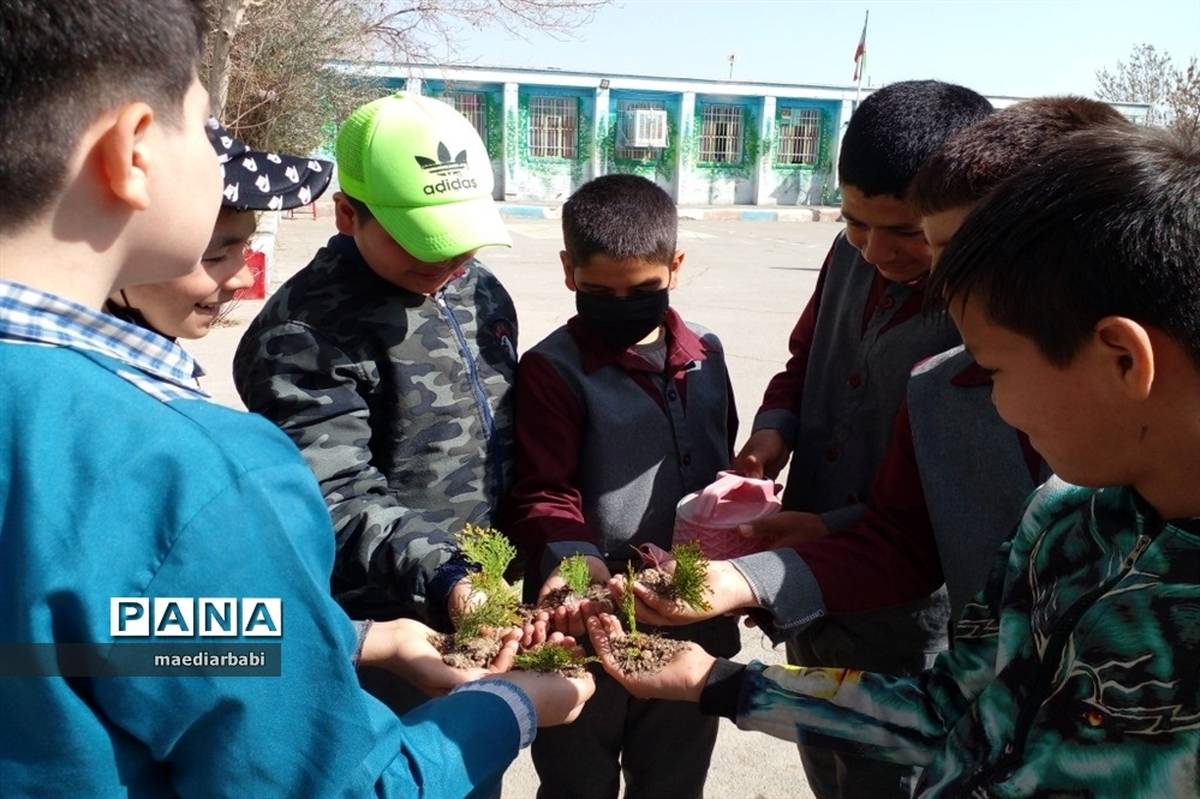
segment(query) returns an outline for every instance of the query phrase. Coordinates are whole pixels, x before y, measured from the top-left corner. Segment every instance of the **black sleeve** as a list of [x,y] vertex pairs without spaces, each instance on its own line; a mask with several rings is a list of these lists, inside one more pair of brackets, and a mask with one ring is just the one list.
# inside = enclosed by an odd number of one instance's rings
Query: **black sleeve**
[[746,666],[723,658],[718,658],[710,671],[700,696],[699,709],[705,715],[723,716],[732,720],[736,719]]

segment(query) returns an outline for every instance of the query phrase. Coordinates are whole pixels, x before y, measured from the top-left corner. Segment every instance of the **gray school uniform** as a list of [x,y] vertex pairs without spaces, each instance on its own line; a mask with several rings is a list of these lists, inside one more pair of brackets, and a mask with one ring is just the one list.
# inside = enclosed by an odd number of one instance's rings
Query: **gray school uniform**
[[[730,461],[733,395],[718,338],[698,326],[686,325],[671,311],[666,325],[696,356],[689,361],[674,350],[667,368],[630,369],[629,354],[605,360],[596,358],[597,345],[578,319],[552,333],[522,358],[518,380],[540,380],[539,395],[548,405],[532,409],[518,387],[518,452],[544,447],[546,442],[523,439],[521,421],[548,414],[555,404],[570,403],[579,410],[579,446],[574,473],[553,482],[571,483],[591,540],[546,540],[543,533],[560,528],[537,498],[543,494],[525,488],[530,482],[544,486],[549,479],[521,472],[528,458],[519,456],[517,485],[512,500],[515,518],[509,532],[530,553],[533,539],[542,539],[541,577],[567,555],[577,552],[600,556],[614,569],[635,556],[634,546],[649,542],[668,549],[672,540],[675,506],[684,495],[707,486]],[[716,734],[716,719],[701,715],[693,703],[636,700],[603,673],[597,675],[597,692],[574,724],[539,731],[531,752],[541,783],[539,798],[615,799],[623,771],[627,798],[701,797]],[[698,642],[710,651],[736,653],[740,643],[735,620],[721,618],[700,624],[662,630],[665,634]],[[652,349],[641,354],[654,364],[658,356]],[[553,447],[569,446],[555,439]]]
[[[959,334],[944,316],[911,312],[924,286],[887,283],[864,325],[864,314],[878,273],[842,235],[835,241],[826,265],[813,337],[798,409],[760,411],[753,428],[779,428],[793,443],[792,462],[784,498],[784,509],[822,513],[831,529],[847,526],[860,518],[862,504],[889,443],[892,426],[914,364],[959,343]],[[788,640],[789,661],[800,665],[849,667],[900,674],[917,674],[936,653],[946,648],[949,601],[943,590],[921,601],[885,611],[817,618]],[[802,758],[817,799],[846,799],[857,796],[885,799],[902,797],[915,772],[911,768],[801,745]],[[779,584],[779,557],[765,554],[739,559],[739,567],[753,585]]]
[[1017,528],[1022,510],[1034,490],[1052,475],[1043,461],[1036,476],[1023,450],[1018,432],[1001,420],[990,398],[991,384],[965,385],[956,379],[974,363],[972,357],[961,346],[929,359],[914,370],[908,386],[908,404],[915,455],[951,608],[951,619],[958,619],[965,604],[984,588],[994,554]]

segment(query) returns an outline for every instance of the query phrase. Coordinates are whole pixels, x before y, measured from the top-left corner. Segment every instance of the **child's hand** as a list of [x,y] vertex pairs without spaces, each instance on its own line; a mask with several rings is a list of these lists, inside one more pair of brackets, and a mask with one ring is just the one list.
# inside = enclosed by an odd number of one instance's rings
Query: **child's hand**
[[790,450],[779,431],[767,427],[752,434],[730,466],[730,470],[748,477],[775,479],[788,461]]
[[[560,606],[554,609],[549,621],[554,628],[573,636],[581,636],[585,633],[584,618],[598,610],[591,601],[584,600],[567,606]],[[585,556],[592,584],[607,585],[611,578],[610,572],[602,560],[593,556]],[[552,592],[567,585],[560,575],[560,570],[557,566],[549,575],[539,591],[538,600],[542,599]]]
[[830,531],[820,516],[812,513],[791,511],[782,511],[750,524],[738,525],[738,533],[745,538],[762,539],[769,548],[791,547],[799,543],[818,540],[828,535]]
[[447,609],[450,620],[455,624],[468,611],[482,604],[486,599],[486,594],[474,588],[469,575],[460,579],[450,590],[447,601]]
[[[656,626],[671,626],[696,623],[744,608],[757,607],[758,603],[746,579],[727,561],[712,561],[708,564],[706,580],[706,596],[710,607],[706,610],[700,610],[682,602],[664,597],[638,581],[631,587],[635,598],[636,615],[638,620]],[[622,574],[609,581],[609,588],[615,601],[629,589],[626,579]],[[657,568],[667,574],[673,574],[676,563],[673,558],[659,564]]]
[[459,685],[496,673],[509,670],[520,643],[520,631],[512,630],[504,635],[500,651],[488,668],[456,669],[444,663],[441,654],[429,640],[436,631],[415,620],[403,618],[384,622],[375,622],[368,631],[361,653],[359,664],[385,668],[395,673],[428,695],[435,696],[443,695]]
[[634,674],[627,674],[621,671],[614,657],[609,643],[611,639],[623,637],[624,633],[616,617],[609,614],[601,614],[587,619],[588,632],[603,668],[628,691],[634,696],[643,699],[660,699],[697,702],[716,659],[697,644],[689,643],[671,662],[655,673],[641,672]]
[[521,688],[533,702],[539,728],[570,723],[577,718],[584,704],[595,693],[594,677],[586,673],[580,677],[568,677],[558,674],[518,671],[490,678],[509,682]]
[[534,610],[530,619],[522,628],[521,649],[529,649],[549,640],[549,626],[551,622],[551,614],[545,610]]
[[[475,587],[471,576],[467,575],[461,578],[453,587],[449,593],[447,601],[447,610],[451,622],[457,626],[458,621],[465,613],[482,605],[487,600],[487,593]],[[504,586],[508,585],[505,581]]]

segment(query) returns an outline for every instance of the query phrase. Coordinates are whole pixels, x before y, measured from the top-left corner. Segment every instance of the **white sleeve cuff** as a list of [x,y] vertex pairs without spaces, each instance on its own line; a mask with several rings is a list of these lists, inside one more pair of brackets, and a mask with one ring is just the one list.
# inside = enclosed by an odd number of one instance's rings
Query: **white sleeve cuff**
[[454,689],[452,693],[471,691],[482,691],[499,697],[507,703],[515,718],[519,731],[519,748],[524,748],[530,745],[536,736],[537,728],[537,717],[535,708],[531,699],[520,687],[499,677],[480,680],[464,684]]

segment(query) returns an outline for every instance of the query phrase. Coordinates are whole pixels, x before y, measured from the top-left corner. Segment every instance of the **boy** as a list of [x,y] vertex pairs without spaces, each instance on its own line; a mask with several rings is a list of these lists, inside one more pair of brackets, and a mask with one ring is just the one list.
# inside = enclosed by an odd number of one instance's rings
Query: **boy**
[[[733,466],[753,475],[774,477],[793,454],[783,509],[824,514],[827,525],[835,530],[856,520],[882,458],[912,365],[959,343],[957,333],[941,318],[921,314],[931,257],[916,212],[904,201],[910,182],[923,161],[950,136],[989,114],[992,106],[970,89],[934,81],[911,81],[889,85],[871,94],[852,115],[838,162],[847,230],[832,244],[812,298],[792,333],[788,366],[770,382],[750,436]],[[820,619],[788,642],[790,661],[810,665],[849,665],[898,673],[915,673],[926,665],[927,654],[944,648],[948,607],[943,593],[867,617]],[[905,798],[911,773],[891,765],[801,746],[801,756],[817,799],[862,795],[878,799]],[[745,560],[750,581],[765,585],[777,581],[780,567],[772,555]],[[809,593],[817,591],[811,576],[805,576]]]
[[[453,537],[466,523],[494,526],[513,464],[511,390],[516,364],[516,313],[507,291],[473,256],[483,246],[509,244],[508,234],[491,198],[493,176],[484,145],[469,121],[447,104],[403,91],[361,106],[341,125],[335,146],[341,192],[334,194],[337,235],[271,297],[243,337],[234,359],[234,381],[247,408],[272,420],[292,438],[315,473],[333,520],[338,548],[331,590],[354,619],[421,618],[443,628],[463,609],[471,592],[466,566],[456,555]],[[417,701],[387,676],[365,671],[364,681],[400,711]]]
[[195,270],[171,281],[122,288],[111,295],[104,305],[106,312],[173,340],[202,338],[208,333],[240,290],[253,286],[253,276],[244,261],[244,251],[256,228],[255,212],[286,210],[314,202],[326,190],[332,177],[333,165],[325,161],[252,150],[222,127],[214,117],[209,119],[205,129],[221,164],[223,188],[220,210],[211,238]]
[[[701,489],[728,465],[736,432],[735,408],[721,346],[715,335],[683,321],[669,306],[669,291],[676,286],[685,254],[677,249],[677,211],[671,198],[651,181],[632,175],[606,175],[584,185],[564,205],[562,267],[568,289],[575,293],[578,314],[522,357],[517,390],[518,480],[511,499],[514,515],[510,531],[531,564],[528,573],[546,575],[539,596],[563,584],[556,570],[563,556],[586,554],[594,581],[601,583],[636,555],[634,547],[647,543],[670,549],[676,503],[687,493]],[[570,735],[540,735],[531,755],[541,781],[539,798],[615,799],[623,770],[629,797],[701,797],[717,726],[684,703],[634,700],[611,679],[601,677],[599,701],[590,704]],[[725,617],[678,632],[722,652],[738,651],[735,620]]]
[[[484,680],[399,721],[358,687],[352,665],[357,643],[354,627],[326,592],[333,554],[328,516],[309,472],[286,437],[259,419],[208,403],[193,382],[193,361],[172,342],[98,310],[115,287],[179,277],[193,269],[213,229],[221,187],[215,156],[203,129],[209,100],[196,75],[203,20],[198,5],[180,0],[80,0],[70,3],[4,0],[0,4],[0,192],[19,199],[0,220],[0,375],[0,641],[5,644],[0,702],[10,720],[0,730],[0,784],[5,796],[453,796],[496,783],[540,711],[542,723],[567,720],[589,686],[558,681]],[[117,621],[110,597],[170,598],[176,609],[194,597],[277,597],[279,638],[222,638],[215,654],[236,643],[278,647],[278,675],[251,679],[210,670],[149,676],[107,671],[145,648],[112,641]],[[363,659],[419,677],[434,655],[421,630],[386,624],[363,639]],[[155,631],[187,633],[188,618],[165,615]],[[196,640],[180,645],[157,639],[156,651],[192,655]]]
[[[915,795],[924,799],[971,796],[1086,796],[1095,799],[1191,799],[1200,788],[1200,639],[1194,633],[1200,607],[1200,497],[1195,488],[1200,449],[1195,405],[1200,384],[1200,146],[1176,133],[1114,126],[1076,134],[1000,187],[970,215],[941,257],[928,290],[945,299],[967,348],[992,376],[994,404],[1004,421],[1026,432],[1056,474],[1084,489],[1051,481],[1032,497],[1015,536],[1002,546],[984,591],[966,606],[951,649],[919,678],[890,677],[847,669],[740,668],[693,650],[652,679],[621,678],[640,695],[697,699],[711,712],[735,717],[740,727],[855,749],[925,766]],[[615,618],[590,623],[603,658],[606,635],[620,634]]]
[[[945,583],[954,619],[984,583],[994,550],[1009,536],[1029,495],[1050,473],[1024,434],[1001,421],[990,401],[991,380],[960,346],[927,360],[913,371],[884,462],[875,476],[863,519],[831,536],[777,548],[776,555],[784,566],[784,579],[771,586],[745,584],[740,559],[710,564],[713,614],[754,606],[770,609],[773,634],[789,635],[806,619],[824,613],[861,613],[919,600]],[[911,186],[908,202],[919,211],[935,262],[962,220],[984,195],[1072,133],[1102,125],[1129,125],[1108,103],[1076,97],[1033,99],[1005,108],[953,137],[922,166]],[[638,592],[650,609],[660,611],[650,621],[695,621],[696,613],[676,611],[647,592]],[[803,534],[827,534],[818,514],[792,514]],[[813,574],[821,590],[814,593],[791,576]],[[848,579],[851,570],[865,579]]]

